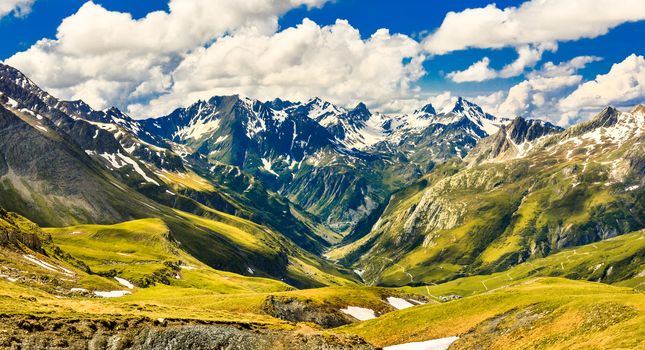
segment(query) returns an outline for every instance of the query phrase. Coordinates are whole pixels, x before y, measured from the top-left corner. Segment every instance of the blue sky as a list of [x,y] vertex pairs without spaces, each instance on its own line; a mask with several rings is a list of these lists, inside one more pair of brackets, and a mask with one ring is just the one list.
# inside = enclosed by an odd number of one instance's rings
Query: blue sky
[[[515,61],[520,43],[503,44],[499,47],[463,48],[437,54],[421,47],[416,54],[424,56],[421,74],[408,72],[395,83],[414,85],[406,92],[393,91],[390,99],[420,100],[449,92],[451,97],[462,95],[476,99],[498,93],[501,101],[511,88],[528,80],[531,73],[535,77],[545,62],[562,63],[581,56],[598,57],[580,67],[570,74],[582,77],[578,85],[572,84],[555,96],[547,95],[547,99],[563,99],[580,85],[595,79],[597,75],[608,74],[612,66],[635,54],[640,57],[644,52],[645,22],[625,11],[626,19],[621,23],[609,25],[606,34],[581,34],[573,38],[554,36],[553,42],[558,47],[541,52],[537,61],[523,68],[519,74],[499,74],[503,67]],[[63,19],[76,14],[87,1],[73,0],[35,0],[30,7],[30,11],[19,16],[9,13],[0,18],[0,59],[18,65],[38,83],[60,94],[62,98],[85,97],[94,105],[114,104],[135,114],[141,114],[141,107],[154,102],[170,104],[185,104],[189,102],[176,98],[165,98],[173,82],[180,75],[175,66],[169,67],[167,62],[160,65],[162,73],[167,75],[166,86],[142,97],[124,98],[124,93],[104,92],[111,81],[103,81],[89,87],[88,78],[69,84],[68,80],[78,76],[77,72],[68,73],[61,67],[55,79],[38,65],[47,65],[47,61],[38,62],[37,55],[30,52],[30,58],[12,59],[15,54],[35,47],[37,41],[46,38],[64,46],[56,37],[57,30]],[[393,1],[379,0],[338,0],[334,1],[312,0],[320,7],[310,8],[303,6],[276,10],[267,14],[275,17],[280,25],[268,34],[274,34],[299,26],[307,17],[320,27],[334,26],[338,19],[345,19],[352,28],[359,31],[362,40],[367,41],[378,29],[387,28],[391,35],[402,34],[422,46],[426,37],[439,29],[450,11],[460,13],[469,8],[482,9],[492,3],[488,1],[406,0]],[[117,0],[94,0],[107,12],[127,12],[135,19],[143,18],[152,11],[168,11],[168,0],[125,1]],[[446,74],[465,70],[485,57],[489,60],[489,72],[497,71],[497,77],[490,76],[482,81],[455,81]],[[214,32],[208,42],[199,44],[182,52],[160,52],[178,62],[190,52],[201,47],[206,47],[226,36],[236,36],[229,31]],[[396,109],[385,102],[389,95],[371,96],[367,90],[365,98],[373,108]],[[511,110],[519,114],[528,113],[558,114],[557,107],[535,107]],[[572,18],[585,15],[585,8],[611,3],[603,0],[580,0],[580,14],[572,13]],[[509,1],[497,0],[494,5],[500,10],[520,6],[528,1]],[[340,104],[354,103],[358,96],[346,99],[329,94],[328,98]],[[606,100],[619,105],[630,104],[642,96],[637,95],[625,101]],[[282,86],[272,86],[276,94],[282,91],[288,95],[290,91]],[[526,41],[532,49],[546,41]],[[205,20],[218,21],[218,13],[212,13]],[[324,86],[318,86],[310,92],[326,91]],[[192,90],[185,90],[185,95],[200,96]],[[567,111],[575,120],[583,115]],[[261,94],[270,97],[266,87]],[[373,83],[392,85],[392,81]],[[643,9],[632,7],[634,12],[639,13]],[[329,90],[336,90],[338,85],[330,85]],[[140,87],[144,80],[132,83]],[[226,2],[231,0],[214,0],[211,2]],[[281,0],[260,0],[272,3]],[[252,90],[239,88],[241,93]],[[70,75],[61,79],[61,73]],[[556,122],[557,116],[548,116]],[[378,68],[388,70],[387,65]]]

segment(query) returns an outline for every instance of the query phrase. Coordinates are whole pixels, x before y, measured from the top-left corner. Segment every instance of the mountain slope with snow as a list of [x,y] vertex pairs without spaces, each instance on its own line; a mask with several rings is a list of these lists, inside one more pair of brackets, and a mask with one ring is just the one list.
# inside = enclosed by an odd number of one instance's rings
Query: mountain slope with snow
[[[370,283],[386,285],[402,285],[412,283],[437,283],[462,276],[502,270],[532,258],[545,256],[560,249],[598,241],[644,228],[645,207],[642,200],[645,186],[645,114],[640,106],[627,113],[608,107],[591,120],[563,131],[542,122],[518,119],[478,145],[467,158],[468,162],[452,161],[438,167],[413,185],[395,194],[384,212],[367,235],[327,254],[355,269],[364,270],[363,278]],[[530,147],[525,151],[519,146],[528,143]]]

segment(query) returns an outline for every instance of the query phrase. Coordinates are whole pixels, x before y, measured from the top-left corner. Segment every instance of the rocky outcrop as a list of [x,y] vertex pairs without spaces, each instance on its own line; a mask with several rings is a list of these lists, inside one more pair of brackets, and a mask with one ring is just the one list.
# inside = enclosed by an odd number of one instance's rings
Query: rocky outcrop
[[34,251],[42,252],[42,243],[38,235],[39,230],[36,225],[21,217],[13,213],[10,213],[0,207],[0,246],[8,246],[19,247],[23,245]]
[[493,135],[481,141],[468,155],[464,160],[471,165],[494,161],[506,161],[523,156],[533,149],[535,141],[543,137],[562,131],[562,129],[550,123],[543,121],[526,119],[518,117],[509,124],[501,126],[499,131]]
[[317,324],[325,328],[334,328],[355,322],[353,318],[339,311],[339,309],[330,305],[319,304],[311,300],[305,300],[292,297],[269,296],[265,300],[263,307],[263,311],[276,318],[293,322],[308,322]]
[[329,333],[323,333],[310,329],[297,330],[291,331],[270,329],[248,324],[199,323],[191,321],[138,318],[67,319],[30,316],[11,316],[0,316],[0,348],[41,349],[140,350],[169,350],[236,349],[244,350],[261,349],[319,349],[324,350],[347,349],[376,349],[359,337]]

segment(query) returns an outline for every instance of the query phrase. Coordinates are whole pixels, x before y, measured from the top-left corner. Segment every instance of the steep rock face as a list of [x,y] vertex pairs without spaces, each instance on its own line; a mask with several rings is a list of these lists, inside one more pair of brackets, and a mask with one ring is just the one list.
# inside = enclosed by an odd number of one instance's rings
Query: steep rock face
[[19,116],[0,106],[0,168],[0,205],[8,210],[24,214],[39,224],[61,226],[81,222],[93,222],[102,223],[128,220],[138,213],[144,213],[143,209],[135,209],[131,200],[123,197],[126,192],[116,181],[74,144],[69,140],[61,137],[54,126],[26,113]]
[[506,161],[524,156],[531,151],[539,139],[563,130],[550,123],[538,120],[529,120],[519,117],[508,125],[502,126],[498,132],[483,140],[465,157],[465,161],[470,164],[477,164],[485,162],[495,162]]
[[[420,182],[394,195],[385,211],[368,235],[353,243],[330,252],[329,256],[366,271],[363,276],[368,282],[388,285],[399,285],[411,283],[436,283],[468,274],[498,271],[536,256],[545,256],[562,248],[590,243],[644,228],[645,208],[643,204],[643,148],[645,124],[645,114],[636,109],[632,114],[608,108],[589,121],[561,133],[548,126],[517,120],[492,138],[484,141],[473,152],[483,149],[490,152],[475,154],[484,158],[469,165],[457,162],[450,162],[436,168]],[[509,154],[509,147],[522,140],[533,143],[531,152],[512,154],[512,159],[504,162],[489,162]]]
[[0,207],[0,246],[6,246],[19,247],[23,245],[32,250],[38,252],[42,252],[42,243],[39,234],[42,234],[37,226],[14,213],[10,213]]
[[[160,138],[142,131],[138,123],[114,108],[104,111],[95,111],[82,101],[60,101],[42,90],[20,72],[6,65],[0,65],[0,101],[4,106],[18,113],[29,114],[38,119],[39,123],[49,124],[60,137],[84,150],[90,157],[114,173],[117,178],[135,188],[146,187],[150,184],[159,184],[160,182],[140,161],[137,157],[132,157],[133,153],[140,154],[142,160],[152,162],[173,170],[182,169],[177,156],[162,147],[167,146]],[[146,141],[137,137],[138,133],[144,134]],[[147,142],[159,145],[158,147]]]

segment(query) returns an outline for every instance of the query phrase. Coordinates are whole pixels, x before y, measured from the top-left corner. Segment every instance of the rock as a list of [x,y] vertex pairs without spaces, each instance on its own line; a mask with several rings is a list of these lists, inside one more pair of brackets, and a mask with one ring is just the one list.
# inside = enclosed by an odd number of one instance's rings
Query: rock
[[263,311],[274,317],[284,320],[294,322],[309,322],[314,323],[324,328],[333,328],[352,323],[356,320],[339,311],[339,308],[329,305],[319,304],[311,300],[305,300],[292,297],[269,296],[265,300],[263,307]]
[[60,319],[32,316],[13,316],[5,315],[0,317],[0,348],[49,349],[133,350],[181,350],[214,349],[289,349],[300,350],[319,349],[324,350],[347,349],[376,349],[359,337],[340,334],[324,333],[309,329],[300,331],[275,330],[250,324],[199,324],[193,321],[175,320],[166,319],[163,325],[155,320],[144,318],[116,319],[111,321],[90,319]]

